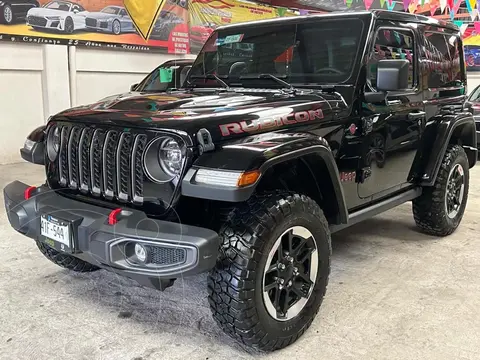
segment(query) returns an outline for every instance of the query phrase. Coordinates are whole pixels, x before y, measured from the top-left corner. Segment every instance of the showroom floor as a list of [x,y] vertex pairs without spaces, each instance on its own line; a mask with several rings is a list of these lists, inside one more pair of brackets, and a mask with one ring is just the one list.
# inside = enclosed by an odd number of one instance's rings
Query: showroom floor
[[[268,355],[258,353],[236,344],[218,329],[210,316],[206,295],[206,276],[200,276],[178,281],[164,293],[140,287],[134,282],[103,271],[85,275],[71,274],[53,265],[41,255],[32,241],[14,232],[9,226],[2,206],[0,218],[0,359],[71,359],[149,360],[154,359],[247,359],[255,357],[277,359],[480,359],[480,234],[477,221],[480,211],[480,166],[472,171],[469,201],[464,220],[457,232],[445,239],[433,238],[416,232],[409,203],[338,234],[333,237],[333,262],[330,284],[324,304],[312,326],[301,339],[287,349]],[[28,164],[0,166],[0,187],[16,178],[32,184],[39,184],[43,179],[43,168]]]

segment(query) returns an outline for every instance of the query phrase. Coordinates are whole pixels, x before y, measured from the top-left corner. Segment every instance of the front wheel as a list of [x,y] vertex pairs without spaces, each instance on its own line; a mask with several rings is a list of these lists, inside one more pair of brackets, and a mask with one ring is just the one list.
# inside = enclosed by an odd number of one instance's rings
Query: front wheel
[[14,17],[12,9],[10,5],[4,5],[2,13],[2,20],[1,22],[8,25],[13,23],[14,19]]
[[121,32],[121,25],[119,21],[118,20],[114,20],[114,22],[112,24],[112,30],[115,35],[119,35]]
[[63,268],[76,272],[92,272],[100,269],[98,267],[84,261],[75,257],[58,251],[41,242],[37,241],[36,243],[38,248],[45,257],[55,264]]
[[67,17],[65,21],[64,30],[65,33],[68,34],[72,34],[74,31],[74,23],[72,19],[73,18]]
[[467,202],[469,186],[469,164],[467,156],[462,147],[458,145],[450,145],[445,154],[437,177],[434,186],[430,187],[424,188],[421,196],[413,200],[413,212],[416,224],[426,233],[437,236],[445,236],[454,232],[459,225],[463,216]]
[[331,245],[329,227],[321,209],[313,200],[303,195],[288,193],[257,194],[245,204],[233,210],[220,232],[223,239],[220,258],[216,266],[211,272],[208,279],[209,302],[214,319],[225,332],[244,344],[266,351],[270,351],[283,348],[297,340],[311,324],[319,309],[326,291],[330,269]]

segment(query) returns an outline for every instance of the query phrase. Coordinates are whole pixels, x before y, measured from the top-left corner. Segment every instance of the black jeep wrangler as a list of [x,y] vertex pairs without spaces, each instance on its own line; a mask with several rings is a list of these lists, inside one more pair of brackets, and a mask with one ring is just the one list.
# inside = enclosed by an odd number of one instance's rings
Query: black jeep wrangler
[[63,111],[49,119],[46,128],[31,133],[22,152],[30,153],[32,161],[45,165],[46,183],[36,188],[16,181],[4,188],[5,205],[11,225],[21,233],[35,240],[42,254],[61,267],[82,272],[104,269],[135,279],[141,284],[163,290],[184,276],[208,272],[208,298],[214,318],[226,332],[243,343],[268,351],[285,347],[302,335],[313,321],[325,294],[330,270],[331,233],[411,200],[415,222],[427,235],[448,236],[459,226],[468,200],[469,170],[477,161],[475,124],[466,104],[466,78],[462,41],[457,27],[425,17],[394,12],[374,11],[285,18],[221,27],[211,35],[191,69],[184,89],[158,94],[136,94]]

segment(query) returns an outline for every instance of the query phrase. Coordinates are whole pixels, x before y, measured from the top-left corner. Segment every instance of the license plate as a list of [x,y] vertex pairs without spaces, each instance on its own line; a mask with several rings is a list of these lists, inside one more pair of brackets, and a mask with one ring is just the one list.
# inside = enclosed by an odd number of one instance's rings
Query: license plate
[[[71,242],[70,225],[68,222],[60,220],[55,218],[50,215],[41,215],[41,235],[47,239],[43,240],[47,243],[51,243],[52,240],[60,244],[60,250],[66,251],[71,249]],[[56,248],[58,246],[53,246]]]

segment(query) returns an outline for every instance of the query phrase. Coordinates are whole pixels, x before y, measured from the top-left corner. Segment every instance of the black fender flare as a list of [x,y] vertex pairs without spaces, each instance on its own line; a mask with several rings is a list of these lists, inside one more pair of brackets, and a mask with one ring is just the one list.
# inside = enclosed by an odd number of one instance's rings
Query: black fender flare
[[[202,155],[187,172],[182,182],[182,195],[191,197],[228,202],[242,202],[248,200],[253,193],[267,170],[274,166],[283,162],[304,157],[308,155],[313,155],[317,157],[318,161],[322,161],[328,172],[328,176],[331,181],[339,213],[337,223],[348,223],[348,212],[336,162],[328,143],[325,139],[311,135],[285,134],[285,138],[273,138],[271,144],[263,138],[262,143],[270,144],[263,149],[251,149],[255,142],[244,142],[225,146],[221,149],[214,152]],[[225,187],[196,183],[195,178],[197,171],[202,168],[219,171],[228,171],[245,172],[255,170],[260,170],[260,176],[253,185],[242,187]]]
[[411,176],[415,182],[419,183],[423,186],[433,186],[442,163],[444,155],[449,144],[458,144],[462,146],[467,154],[470,168],[476,164],[478,154],[477,145],[477,138],[474,118],[471,113],[459,113],[457,114],[441,114],[429,120],[431,124],[427,126],[421,140],[422,145],[417,154],[412,171]]
[[44,142],[46,129],[46,125],[42,125],[33,130],[26,138],[34,143],[31,149],[26,148],[25,146],[20,149],[20,154],[23,159],[34,164],[41,165],[45,165],[45,147]]

